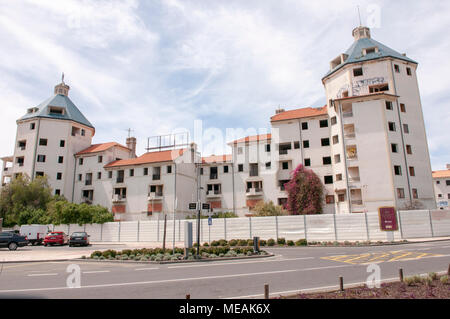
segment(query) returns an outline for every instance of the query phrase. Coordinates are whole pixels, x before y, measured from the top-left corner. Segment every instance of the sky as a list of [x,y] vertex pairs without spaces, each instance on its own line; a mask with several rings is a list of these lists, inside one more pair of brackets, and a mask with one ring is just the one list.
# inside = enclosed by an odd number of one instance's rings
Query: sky
[[116,141],[124,144],[130,127],[137,140],[137,154],[144,154],[148,137],[189,130],[194,141],[194,124],[201,125],[205,137],[202,148],[204,155],[231,152],[207,137],[222,134],[227,142],[226,128],[236,129],[237,135],[270,131],[270,118],[277,108],[292,109],[303,107],[320,107],[327,103],[321,79],[328,70],[330,61],[352,45],[352,29],[359,25],[358,5],[360,9],[362,24],[371,26],[372,38],[419,62],[418,76],[433,171],[443,169],[450,160],[450,147],[448,129],[450,122],[450,56],[450,1],[391,1],[215,0],[125,0],[121,1],[45,0],[0,0],[0,101],[2,110],[0,120],[0,157],[13,154],[17,119],[52,95],[54,86],[60,82],[62,71],[70,88],[69,97],[96,128],[93,143]]

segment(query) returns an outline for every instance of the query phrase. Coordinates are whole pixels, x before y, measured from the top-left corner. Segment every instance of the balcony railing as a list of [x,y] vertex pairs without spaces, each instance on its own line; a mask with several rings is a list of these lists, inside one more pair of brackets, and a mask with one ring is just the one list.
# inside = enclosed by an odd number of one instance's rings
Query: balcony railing
[[216,173],[211,173],[209,178],[211,179],[209,180],[214,180],[218,178],[218,174]]
[[219,190],[208,190],[206,194],[209,195],[221,195],[221,191]]
[[251,194],[255,195],[261,193],[262,193],[262,188],[250,188],[246,190],[246,193],[249,195],[253,195]]
[[92,180],[85,180],[85,186],[89,186],[92,185]]
[[349,182],[360,182],[360,177],[358,176],[356,177],[349,177]]
[[117,183],[123,183],[124,181],[124,177],[118,177],[116,180]]
[[352,205],[359,205],[359,206],[363,205],[363,201],[361,200],[353,200],[351,201]]
[[126,196],[120,195],[113,195],[112,201],[115,202],[121,202],[126,200]]
[[153,180],[160,180],[161,176],[160,174],[153,174],[152,177]]
[[353,112],[351,111],[346,111],[348,112],[343,112],[343,116],[344,118],[348,118],[353,117]]
[[289,150],[287,149],[280,149],[279,151],[279,155],[287,155]]
[[346,138],[355,138],[355,136],[356,136],[354,132],[350,132],[352,133],[345,133],[344,136]]

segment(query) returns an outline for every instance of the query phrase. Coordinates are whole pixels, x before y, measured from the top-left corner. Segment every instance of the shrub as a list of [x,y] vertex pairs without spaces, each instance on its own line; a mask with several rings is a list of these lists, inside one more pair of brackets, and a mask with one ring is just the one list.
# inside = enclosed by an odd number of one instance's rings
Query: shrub
[[292,240],[288,240],[287,243],[288,246],[294,246],[295,245],[293,241]]
[[103,252],[102,255],[103,256],[106,258],[111,257],[115,258],[114,257],[116,256],[117,252],[114,250],[107,250]]
[[260,242],[260,246],[266,246],[267,245],[267,241],[265,240],[260,240],[259,244]]
[[93,251],[95,252],[91,253],[91,258],[94,258],[96,255],[96,257],[100,257],[102,254],[102,252],[100,251]]
[[206,241],[203,245],[205,247],[209,247],[209,245]]
[[125,254],[121,256],[121,260],[128,260],[129,259],[128,255]]
[[339,246],[339,242],[335,241],[333,243],[334,246]]
[[415,282],[414,278],[412,277],[408,277],[404,278],[404,283],[409,286],[412,286]]
[[132,251],[128,249],[123,250],[121,251],[121,255],[131,255],[132,253]]
[[237,246],[238,242],[237,240],[233,239],[229,241],[228,244],[233,247],[236,246]]
[[219,240],[219,245],[222,246],[227,246],[228,244],[227,240],[223,239]]
[[101,256],[100,255],[99,260],[103,260],[107,258],[103,257],[105,256]]
[[238,246],[247,246],[247,242],[249,241],[243,239],[239,239],[241,240],[238,240]]
[[267,243],[268,246],[274,246],[275,244],[275,240],[271,238],[271,239],[268,240]]
[[428,277],[432,280],[436,280],[437,278],[437,274],[434,272],[430,272],[428,275]]
[[252,210],[257,217],[268,216],[280,216],[287,215],[290,213],[281,207],[283,206],[276,206],[272,201],[265,203],[267,202],[260,201],[262,202],[257,203],[255,207]]
[[140,261],[148,261],[148,257],[144,256],[140,258]]
[[285,238],[278,238],[277,240],[277,244],[280,245],[285,245],[286,243],[286,242]]
[[446,284],[448,284],[449,280],[448,281],[448,277],[446,274],[444,277],[443,275],[440,279],[441,283]]
[[219,257],[215,254],[210,254],[209,257],[212,258],[216,258]]
[[422,279],[424,283],[428,286],[431,286],[433,281],[433,279],[430,279],[432,278],[428,276]]
[[211,246],[215,247],[220,245],[220,242],[218,241],[212,241],[211,244]]
[[254,240],[251,239],[247,240],[247,246],[248,246],[252,247],[254,242],[252,241]]
[[416,276],[413,276],[414,283],[421,283],[423,280],[424,279],[420,276],[418,275],[414,275]]
[[248,256],[252,256],[254,254],[250,251],[249,251],[245,254]]
[[300,239],[296,241],[295,244],[297,246],[306,246],[307,244],[307,243],[306,239]]

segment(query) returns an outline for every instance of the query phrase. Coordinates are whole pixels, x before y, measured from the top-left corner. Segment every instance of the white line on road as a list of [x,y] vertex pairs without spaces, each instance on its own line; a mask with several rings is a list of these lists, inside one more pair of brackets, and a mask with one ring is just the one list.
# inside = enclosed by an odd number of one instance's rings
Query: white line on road
[[107,270],[102,270],[104,271],[85,271],[81,273],[85,274],[89,274],[102,273],[108,273],[111,271]]
[[155,270],[160,268],[155,267],[153,268],[143,268],[133,269],[136,271],[140,271],[151,270]]
[[28,274],[27,276],[33,277],[34,276],[54,276],[59,274],[57,273],[44,273],[40,274]]
[[[145,285],[165,283],[178,282],[188,281],[203,280],[213,279],[234,278],[243,277],[264,275],[285,273],[310,271],[317,270],[334,268],[355,267],[355,265],[342,265],[338,266],[334,266],[303,269],[284,270],[278,271],[270,271],[254,273],[248,273],[228,275],[211,276],[203,277],[196,277],[186,278],[172,279],[152,281],[140,282],[117,283],[109,284],[89,285],[83,286],[75,289],[94,288],[98,288],[115,287],[126,286]],[[62,290],[73,289],[67,287],[55,287],[51,288],[39,288],[7,290],[0,290],[0,293],[25,292],[40,291]]]
[[302,260],[306,260],[313,259],[316,257],[304,257],[302,258],[279,259],[275,259],[259,261],[246,261],[242,262],[238,261],[234,262],[212,262],[214,263],[207,262],[206,264],[198,265],[191,265],[173,266],[169,266],[168,269],[179,268],[184,268],[203,267],[212,266],[233,265],[238,265],[252,263],[256,263],[277,262],[285,261]]

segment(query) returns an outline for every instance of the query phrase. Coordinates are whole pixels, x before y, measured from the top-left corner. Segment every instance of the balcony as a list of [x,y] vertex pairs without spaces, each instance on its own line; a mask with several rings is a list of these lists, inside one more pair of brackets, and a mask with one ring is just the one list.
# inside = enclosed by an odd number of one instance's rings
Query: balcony
[[161,175],[159,174],[153,174],[152,176],[152,180],[160,180],[161,179]]
[[217,198],[222,196],[222,194],[220,190],[210,190],[206,192],[206,197],[209,198]]
[[8,177],[12,175],[12,167],[5,167],[3,173],[4,171],[3,175],[6,177],[7,175]]
[[116,179],[116,183],[123,183],[124,182],[124,178],[123,177],[119,177]]
[[115,203],[120,203],[126,201],[126,196],[120,195],[115,194],[114,196],[113,194],[112,202]]
[[357,206],[363,206],[363,201],[361,200],[352,200],[351,203],[352,205]]
[[161,200],[163,199],[163,195],[162,191],[160,192],[153,192],[149,193],[148,197],[148,201]]
[[92,180],[85,180],[85,186],[91,186],[92,184]]
[[342,114],[343,118],[349,118],[353,117],[353,112],[351,111],[346,111],[348,112],[343,112]]
[[263,191],[262,188],[251,188],[246,190],[246,196],[250,196],[248,197],[255,196],[259,196],[263,195]]
[[92,204],[92,199],[88,197],[83,197],[82,200],[83,203],[90,205]]
[[216,173],[211,173],[209,177],[210,180],[214,180],[218,179],[218,174]]
[[356,145],[346,146],[347,155],[347,159],[350,160],[357,160],[358,158],[357,149]]

